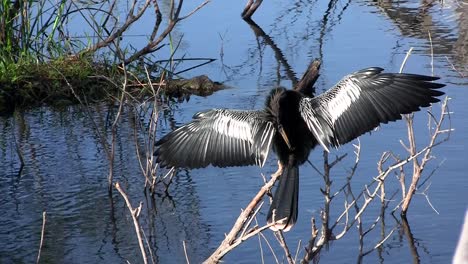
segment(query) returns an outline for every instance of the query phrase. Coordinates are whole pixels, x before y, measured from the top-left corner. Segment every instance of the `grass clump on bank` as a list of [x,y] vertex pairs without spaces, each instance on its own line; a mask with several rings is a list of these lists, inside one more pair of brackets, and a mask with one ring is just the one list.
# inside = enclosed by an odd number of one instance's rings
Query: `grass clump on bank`
[[[137,1],[86,2],[62,0],[58,2],[48,0],[38,1],[0,0],[0,73],[0,113],[13,110],[17,107],[31,106],[44,104],[53,105],[64,105],[77,102],[77,97],[86,96],[87,101],[98,100],[107,97],[112,99],[121,88],[124,79],[122,65],[129,66],[134,70],[132,77],[147,79],[143,65],[156,65],[147,55],[152,54],[167,45],[166,40],[172,46],[170,34],[175,25],[193,14],[205,5],[208,1],[203,2],[188,14],[181,14],[183,1],[171,1],[170,8],[163,14],[159,6],[159,1],[147,0],[143,2]],[[126,40],[124,35],[131,26],[148,26],[148,20],[141,22],[140,18],[145,15],[154,19],[154,27],[148,27],[147,42],[142,42],[136,47]],[[159,70],[149,73],[158,81],[158,75],[165,71],[165,67],[160,65],[154,68]],[[72,21],[76,30],[77,25],[84,33],[74,32],[70,29]],[[183,88],[198,86],[191,83],[183,83]],[[175,52],[172,48],[168,57],[171,62]],[[130,7],[125,14],[120,7]]]
[[98,100],[104,98],[118,89],[106,79],[116,74],[110,66],[99,65],[87,58],[60,58],[49,62],[41,62],[21,61],[9,64],[3,71],[0,77],[0,112],[4,111],[8,112],[12,110],[16,107],[33,106],[45,104],[55,106],[60,106],[77,103],[77,96],[85,95],[93,100]]
[[0,57],[0,113],[11,112],[17,107],[41,105],[48,104],[56,106],[75,102],[76,99],[67,83],[79,89],[79,93],[86,93],[91,98],[103,96],[103,85],[109,87],[104,82],[90,76],[101,74],[107,74],[108,70],[104,67],[96,67],[91,58],[83,56],[71,56],[71,42],[63,37],[67,16],[66,12],[67,2],[63,1],[56,3],[45,1],[20,1],[0,0]]

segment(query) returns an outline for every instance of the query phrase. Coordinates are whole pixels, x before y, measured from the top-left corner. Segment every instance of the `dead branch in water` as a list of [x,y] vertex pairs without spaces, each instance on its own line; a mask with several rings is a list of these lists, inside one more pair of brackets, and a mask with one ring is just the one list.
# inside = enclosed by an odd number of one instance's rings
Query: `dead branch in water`
[[[301,263],[308,263],[318,256],[323,246],[332,240],[337,240],[343,237],[353,225],[357,223],[360,245],[358,262],[361,262],[363,257],[377,249],[391,236],[395,229],[401,225],[406,235],[414,257],[418,258],[411,232],[405,216],[412,198],[416,190],[423,171],[428,162],[432,159],[431,154],[434,147],[448,140],[451,132],[450,115],[448,108],[448,96],[441,102],[441,112],[438,119],[428,110],[429,119],[428,124],[430,138],[425,148],[417,150],[413,125],[413,114],[405,116],[408,132],[409,148],[400,141],[407,151],[409,156],[405,159],[401,159],[390,152],[383,153],[377,165],[379,175],[371,182],[356,196],[352,193],[351,180],[359,163],[360,145],[355,146],[356,161],[349,174],[346,183],[334,195],[330,197],[330,182],[329,177],[331,167],[328,163],[328,154],[324,152],[324,176],[325,188],[321,190],[325,199],[325,205],[322,211],[322,227],[320,231],[316,228],[315,222],[312,218],[312,235]],[[399,179],[403,198],[395,209],[401,205],[402,224],[395,225],[389,233],[385,234],[384,214],[386,209],[396,193],[388,201],[385,197],[385,181],[393,170],[399,170]],[[375,198],[380,196],[381,206],[381,213],[367,230],[363,229],[361,216]],[[343,190],[345,197],[344,210],[334,223],[329,224],[329,211],[331,200]],[[382,222],[381,240],[368,250],[364,252],[364,236],[374,229],[379,221]],[[405,165],[410,162],[413,166],[412,180],[407,192],[405,184]],[[336,235],[332,232],[338,224],[345,226],[340,234]],[[396,162],[389,166],[384,171],[383,166],[391,157]],[[411,47],[401,65],[400,71],[401,73],[411,52]],[[355,207],[355,215],[350,219],[349,209]],[[443,127],[448,116],[449,121],[448,128]],[[443,140],[438,140],[442,134],[448,134]],[[357,203],[362,199],[361,205]],[[435,128],[430,126],[435,123]],[[419,161],[419,156],[423,157]],[[375,184],[374,188],[370,189]]]
[[129,210],[134,223],[135,231],[137,236],[138,242],[141,252],[144,264],[148,264],[148,261],[141,234],[142,232],[138,219],[141,211],[142,205],[141,201],[138,207],[134,209],[132,206],[130,201],[128,197],[124,191],[120,186],[119,182],[115,182],[115,187],[119,192],[124,199]]
[[276,231],[275,230],[274,234],[278,241],[280,245],[284,251],[286,258],[289,264],[294,264],[295,261],[294,261],[284,238],[283,232],[280,230]]
[[[453,129],[451,127],[445,128],[442,127],[445,123],[446,118],[450,119],[450,112],[448,108],[448,103],[449,99],[447,96],[442,103],[440,116],[437,120],[430,111],[428,113],[430,117],[435,123],[435,128],[431,130],[430,126],[429,129],[432,135],[428,144],[429,148],[426,149],[421,160],[413,159],[413,170],[411,183],[404,197],[401,209],[401,215],[406,215],[408,209],[412,199],[417,189],[417,186],[422,175],[422,173],[428,163],[432,158],[431,154],[433,147],[438,145],[448,140]],[[417,151],[413,125],[413,116],[411,115],[406,117],[408,132],[409,147],[405,147],[408,152],[413,156]],[[444,134],[447,136],[440,141],[436,141]],[[401,168],[402,172],[403,168]]]
[[[247,206],[241,213],[234,224],[232,228],[220,245],[215,251],[204,263],[218,263],[224,255],[244,241],[256,234],[268,228],[277,223],[272,223],[269,225],[264,226],[260,228],[256,226],[247,231],[249,227],[251,222],[254,218],[258,212],[262,204],[261,202],[264,196],[272,187],[280,175],[279,173],[275,173],[271,178],[259,191]],[[242,229],[244,231],[241,233]]]
[[186,248],[186,244],[184,239],[183,241],[183,245],[184,253],[186,261],[187,264],[191,264],[190,263],[187,252]]
[[[428,162],[432,159],[431,152],[432,154],[432,148],[448,140],[453,129],[451,128],[450,121],[450,112],[448,108],[448,97],[446,97],[442,103],[440,117],[436,119],[432,112],[428,111],[429,118],[428,125],[429,133],[431,136],[428,145],[428,147],[425,151],[421,161],[416,158],[413,159],[413,168],[412,179],[409,188],[406,190],[404,179],[405,179],[404,168],[400,167],[401,178],[400,182],[402,187],[403,199],[401,209],[401,215],[405,216],[417,187],[423,171]],[[407,125],[407,129],[409,146],[406,146],[401,140],[400,142],[410,155],[413,156],[417,153],[416,140],[415,138],[413,120],[414,114],[407,114],[405,118]],[[405,57],[400,68],[400,74],[403,70],[406,62],[413,49],[411,46]],[[449,120],[449,127],[446,129],[441,128],[445,123],[446,116]],[[440,141],[436,142],[442,134],[448,135]],[[429,32],[429,38],[431,46],[431,56],[432,54],[432,40]],[[431,128],[432,120],[435,124],[435,128]],[[433,60],[432,55],[431,58]]]
[[315,94],[315,90],[313,86],[318,78],[320,76],[319,71],[321,65],[321,61],[318,59],[314,59],[309,65],[307,69],[303,75],[300,81],[295,85],[294,90],[298,91],[304,94],[309,96],[313,96]]
[[[355,149],[356,159],[355,164],[351,169],[347,178],[347,182],[334,194],[330,195],[330,187],[332,183],[329,179],[330,169],[335,162],[328,164],[328,154],[324,152],[324,172],[319,172],[324,177],[325,188],[322,189],[325,203],[324,208],[321,213],[321,217],[322,225],[320,229],[317,228],[314,219],[312,219],[312,234],[301,263],[308,263],[319,255],[323,246],[334,240],[339,240],[355,225],[357,224],[360,242],[360,259],[371,252],[379,248],[392,234],[395,230],[401,226],[405,229],[404,224],[398,223],[387,233],[385,233],[385,225],[383,221],[383,215],[385,210],[396,194],[391,195],[389,199],[385,198],[387,195],[385,192],[385,183],[389,175],[393,175],[394,171],[404,172],[405,166],[410,163],[419,165],[414,171],[412,184],[403,199],[398,204],[397,208],[402,204],[409,203],[406,198],[412,196],[416,187],[424,167],[431,158],[430,154],[434,147],[448,140],[448,136],[441,140],[437,141],[442,134],[450,133],[453,129],[450,128],[450,123],[448,128],[441,128],[446,124],[445,119],[449,114],[447,103],[449,98],[445,98],[441,105],[441,114],[437,120],[431,112],[429,115],[435,124],[427,144],[424,148],[417,150],[415,146],[412,153],[408,147],[408,156],[403,159],[399,158],[391,152],[384,152],[377,164],[377,168],[379,173],[371,182],[364,186],[358,195],[354,195],[350,187],[352,178],[355,172],[359,162],[360,150],[360,145],[355,145]],[[376,198],[380,198],[381,206],[381,215],[378,216],[367,230],[363,229],[361,217]],[[383,227],[381,240],[369,249],[364,251],[363,238],[375,228],[378,222],[382,222]],[[329,210],[331,202],[342,192],[345,198],[343,210],[335,220],[331,220]],[[339,233],[335,233],[335,228],[342,225],[342,231]],[[384,168],[384,165],[393,159],[394,163]],[[414,141],[414,131],[409,134],[413,136]],[[350,212],[353,207],[354,213]],[[401,177],[401,173],[399,180],[401,184]],[[418,160],[422,157],[421,161]]]
[[43,246],[45,232],[46,216],[46,212],[44,211],[42,215],[43,217],[41,233],[40,243],[39,247],[38,254],[36,261],[37,264],[39,263],[41,255],[41,251]]
[[[151,95],[151,97],[142,103],[138,101],[134,101],[134,120],[136,124],[134,127],[134,138],[136,155],[142,172],[145,178],[145,187],[149,186],[151,193],[154,193],[155,187],[161,178],[166,178],[157,176],[157,166],[155,156],[153,155],[155,148],[157,124],[159,116],[159,102],[158,102],[161,85],[164,81],[164,74],[161,75],[161,78],[157,87],[153,85],[147,68],[145,66],[145,69],[148,85]],[[142,121],[140,120],[142,116],[147,116],[149,111],[149,121],[147,125],[144,125]],[[140,147],[139,136],[142,132],[143,136],[143,147]],[[171,169],[168,173],[172,173],[175,170]],[[136,131],[138,127],[141,131]]]
[[241,14],[242,18],[245,19],[250,19],[251,17],[255,12],[261,4],[263,0],[249,0],[244,8],[243,12]]

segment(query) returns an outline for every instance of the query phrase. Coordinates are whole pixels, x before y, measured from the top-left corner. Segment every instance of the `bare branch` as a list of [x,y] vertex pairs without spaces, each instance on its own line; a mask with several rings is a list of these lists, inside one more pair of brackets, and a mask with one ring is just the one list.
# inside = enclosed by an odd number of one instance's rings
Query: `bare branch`
[[44,211],[42,215],[43,220],[42,223],[41,235],[39,248],[37,257],[36,262],[38,264],[40,260],[42,248],[43,246],[45,232],[46,216],[46,211]]
[[456,68],[452,62],[451,62],[447,56],[445,56],[445,57],[447,61],[448,62],[449,62],[453,70],[457,72],[462,78],[465,78],[464,74],[460,71],[457,69]]
[[185,19],[189,17],[195,13],[202,8],[212,0],[207,0],[205,1],[194,9],[188,14],[184,16],[179,18],[179,20],[181,20]]
[[303,240],[299,240],[298,243],[298,244],[295,255],[293,261],[293,263],[297,263],[296,262],[301,246],[301,241]]
[[399,72],[401,73],[403,70],[407,60],[411,54],[411,53],[413,49],[413,47],[411,47],[406,54],[406,55],[401,65]]
[[262,234],[261,232],[257,234],[264,239],[267,244],[267,245],[272,253],[272,254],[274,258],[276,263],[278,264],[280,263],[271,245],[268,240],[263,234],[263,233]]
[[294,88],[294,90],[299,91],[307,95],[311,96],[315,94],[315,90],[313,86],[318,78],[319,76],[319,71],[321,63],[322,62],[318,59],[314,59],[309,65],[307,69],[299,82],[298,82]]
[[[428,162],[431,158],[432,148],[445,141],[448,139],[452,130],[450,127],[447,129],[442,130],[442,126],[445,122],[444,121],[446,116],[449,116],[448,105],[448,97],[446,97],[442,103],[441,107],[441,111],[440,115],[428,144],[424,151],[424,155],[419,163],[417,159],[414,159],[413,164],[413,175],[411,183],[405,196],[403,202],[401,209],[401,214],[404,215],[406,214],[413,196],[416,190],[423,171]],[[407,119],[408,123],[408,138],[410,142],[410,153],[413,154],[416,150],[416,144],[414,138],[414,133],[413,128],[412,119]],[[444,134],[448,133],[446,138],[441,141],[437,142],[436,141],[440,135]]]
[[241,15],[243,19],[250,19],[251,17],[255,12],[261,4],[263,0],[255,0],[255,3],[253,0],[249,0],[246,5]]
[[391,236],[396,229],[396,227],[392,229],[387,236],[386,236],[371,249],[363,254],[363,256],[367,255],[379,247],[383,245],[388,238],[391,237]]
[[251,201],[245,209],[240,214],[231,230],[216,250],[204,263],[218,263],[221,258],[232,249],[238,245],[252,234],[256,234],[266,229],[271,225],[277,224],[276,223],[272,223],[254,231],[242,237],[238,237],[238,235],[241,231],[246,223],[250,223],[249,219],[255,211],[254,210],[260,203],[263,197],[272,187],[279,176],[279,173],[275,173],[269,181],[261,188],[257,194]]
[[120,37],[129,27],[143,15],[149,5],[151,1],[152,0],[146,0],[145,2],[136,15],[134,14],[133,14],[136,1],[134,1],[131,8],[129,13],[127,15],[127,19],[122,26],[118,29],[112,34],[103,40],[86,49],[85,52],[93,52],[103,47],[105,47],[112,43],[116,39]]
[[[166,38],[173,29],[178,22],[190,16],[210,2],[210,0],[206,0],[198,6],[192,11],[188,15],[181,17],[179,17],[183,1],[179,1],[179,4],[175,13],[173,10],[173,1],[171,1],[171,10],[169,21],[164,31],[156,39],[156,34],[155,29],[152,34],[152,38],[148,44],[144,47],[137,51],[124,61],[128,64],[132,62],[144,55],[156,51],[161,42]],[[158,17],[159,7],[155,7],[155,11],[157,15],[156,24],[159,28],[160,23],[159,16]]]
[[187,264],[191,264],[190,263],[187,253],[185,240],[181,241],[183,242],[184,256],[185,254],[186,262]]
[[144,264],[147,264],[148,262],[145,249],[143,243],[143,241],[141,235],[141,228],[138,219],[142,207],[142,203],[140,201],[140,205],[135,210],[132,206],[130,201],[128,197],[121,187],[120,186],[119,182],[115,182],[115,187],[119,192],[124,199],[132,217],[135,229],[136,234],[138,239],[138,242],[142,256]]
[[440,214],[435,208],[430,201],[428,194],[428,190],[430,186],[430,183],[423,191],[421,194],[424,196],[425,196],[426,199],[431,208],[439,215]]
[[[225,248],[225,249],[218,254],[222,257],[228,253],[230,251],[239,245],[243,242],[256,235],[273,226],[277,224],[277,222],[272,222],[272,223],[265,225],[259,228],[256,228],[252,231],[240,238],[235,240],[234,243]],[[209,259],[204,262],[205,263],[218,263],[216,262],[211,262],[210,259]]]
[[287,245],[284,238],[283,233],[280,229],[279,231],[274,232],[274,234],[278,241],[281,247],[283,248],[286,258],[287,259],[289,264],[294,264],[294,260],[292,258],[291,254]]

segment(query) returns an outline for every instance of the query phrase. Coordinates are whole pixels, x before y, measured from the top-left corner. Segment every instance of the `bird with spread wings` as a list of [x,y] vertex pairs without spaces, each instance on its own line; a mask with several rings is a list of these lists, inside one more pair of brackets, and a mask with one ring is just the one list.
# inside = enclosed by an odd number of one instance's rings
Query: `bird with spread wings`
[[277,154],[280,178],[267,217],[268,223],[273,223],[271,229],[287,231],[296,223],[298,212],[299,166],[307,161],[310,151],[319,144],[327,151],[332,147],[337,147],[350,141],[384,123],[401,119],[403,114],[409,114],[438,101],[438,97],[445,94],[438,90],[446,85],[432,82],[440,78],[422,75],[398,73],[384,73],[382,68],[370,67],[346,76],[325,93],[312,97],[303,91],[274,88],[267,97],[264,109],[252,110],[212,109],[194,114],[192,121],[172,131],[157,142],[155,154],[161,167],[202,168],[210,165],[220,167],[254,165],[263,166],[271,148]]

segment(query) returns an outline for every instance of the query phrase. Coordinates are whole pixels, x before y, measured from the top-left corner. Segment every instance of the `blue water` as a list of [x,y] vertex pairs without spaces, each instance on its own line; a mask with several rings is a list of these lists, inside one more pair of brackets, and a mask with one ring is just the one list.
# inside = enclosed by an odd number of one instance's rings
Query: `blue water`
[[[322,59],[321,75],[316,84],[317,92],[328,89],[346,74],[365,67],[380,66],[389,71],[398,71],[407,51],[415,47],[404,69],[408,72],[440,76],[447,86],[444,90],[450,98],[451,125],[455,130],[448,141],[434,149],[434,158],[425,170],[424,178],[439,166],[420,193],[430,184],[426,194],[438,213],[433,210],[422,193],[414,196],[408,217],[420,263],[448,263],[451,259],[468,201],[466,172],[468,157],[465,152],[468,140],[467,80],[467,65],[466,6],[457,6],[457,2],[421,8],[419,4],[402,1],[380,6],[369,1],[337,2],[329,8],[328,3],[303,1],[288,3],[281,1],[265,1],[253,18],[281,51],[287,64],[280,62],[271,45],[263,37],[257,38],[247,23],[239,18],[244,2],[232,1],[213,1],[191,17],[177,25],[173,37],[183,39],[175,56],[217,58],[216,62],[185,73],[184,78],[206,73],[213,80],[224,82],[231,87],[207,97],[192,96],[189,101],[173,106],[169,116],[161,117],[157,137],[166,134],[173,127],[189,121],[194,112],[216,107],[260,109],[269,90],[276,85],[291,87],[291,71],[299,79],[313,57]],[[35,261],[39,244],[43,210],[47,212],[46,233],[41,260],[46,263],[140,263],[141,259],[132,220],[121,196],[116,191],[110,199],[107,192],[107,178],[109,167],[105,152],[88,117],[79,106],[60,111],[44,107],[17,112],[13,116],[0,119],[0,223],[0,263],[29,263]],[[161,185],[154,198],[143,193],[144,180],[136,158],[134,140],[134,115],[126,108],[117,132],[115,167],[115,180],[121,182],[136,208],[139,201],[143,202],[141,221],[156,263],[185,263],[183,240],[187,246],[187,255],[192,263],[199,263],[208,257],[220,243],[240,213],[263,184],[261,173],[268,175],[277,169],[273,154],[264,167],[210,168],[178,172],[166,195]],[[407,137],[404,121],[382,126],[378,131],[360,137],[361,147],[360,164],[352,183],[353,190],[357,193],[377,175],[377,164],[382,152],[390,150],[403,157],[407,154],[398,141]],[[292,254],[299,250],[298,259],[302,258],[311,233],[310,217],[320,218],[320,212],[324,207],[323,180],[309,164],[301,168],[299,222],[285,237]],[[364,252],[370,249],[381,240],[381,230],[386,234],[397,228],[381,248],[364,257],[364,263],[408,263],[414,260],[406,235],[389,213],[402,197],[399,191],[389,205],[383,227],[382,222],[364,238]],[[347,235],[321,252],[319,261],[323,263],[350,263],[357,261],[359,252],[358,234],[354,226]],[[262,253],[266,264],[276,261],[263,238],[253,237],[225,256],[226,263],[262,263]],[[339,190],[354,160],[352,143],[331,152],[330,157],[348,153],[348,157],[332,171],[332,191]],[[109,135],[115,109],[104,104],[93,105],[92,114],[99,130]],[[422,111],[414,117],[418,146],[423,147],[427,141],[427,115]],[[377,200],[362,217],[364,228],[371,226],[381,210]],[[264,233],[280,262],[284,261],[284,253],[269,230]],[[400,187],[395,175],[390,175],[386,187],[388,199]],[[344,199],[341,194],[332,203],[331,215],[334,220],[342,210]],[[318,148],[310,155],[310,160],[319,170],[323,167],[322,149]],[[151,16],[147,16],[134,33],[151,32]],[[18,176],[19,160],[15,150],[15,139],[25,159],[25,167]],[[257,216],[258,225],[264,225],[267,205]],[[189,12],[197,3],[189,2],[183,9],[183,13]],[[135,37],[128,41],[140,46],[143,38]],[[156,53],[163,59],[168,58],[168,49]],[[432,38],[433,56],[428,36],[429,30]],[[435,103],[433,112],[438,113],[440,106]],[[340,226],[334,232],[336,236],[342,230]],[[178,65],[182,69],[192,64]]]

